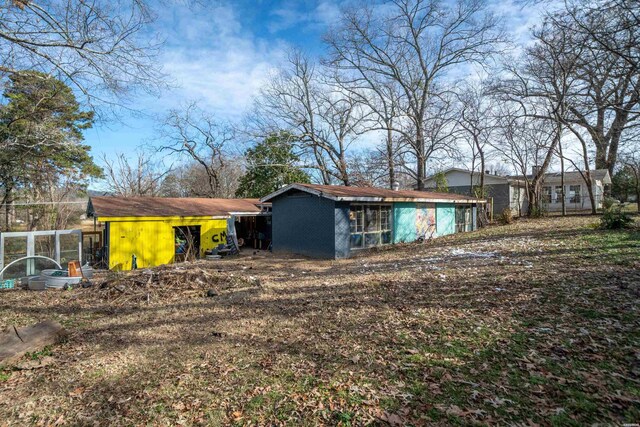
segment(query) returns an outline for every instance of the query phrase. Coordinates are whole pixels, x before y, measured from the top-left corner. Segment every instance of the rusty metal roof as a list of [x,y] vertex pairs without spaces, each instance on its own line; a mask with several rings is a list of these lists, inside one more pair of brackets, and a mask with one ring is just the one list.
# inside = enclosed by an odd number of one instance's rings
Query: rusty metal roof
[[303,191],[323,197],[329,198],[334,200],[349,201],[394,202],[408,201],[419,202],[447,202],[470,203],[484,203],[485,200],[475,198],[456,194],[410,190],[396,190],[372,187],[360,187],[328,185],[304,184],[292,184],[260,199],[263,201],[269,201],[278,196],[286,192],[293,190]]
[[245,214],[254,215],[261,212],[259,199],[226,199],[204,198],[173,198],[151,197],[121,197],[105,196],[103,197],[90,197],[87,215],[99,218],[118,217],[162,217],[185,216],[208,216],[227,217],[233,214]]

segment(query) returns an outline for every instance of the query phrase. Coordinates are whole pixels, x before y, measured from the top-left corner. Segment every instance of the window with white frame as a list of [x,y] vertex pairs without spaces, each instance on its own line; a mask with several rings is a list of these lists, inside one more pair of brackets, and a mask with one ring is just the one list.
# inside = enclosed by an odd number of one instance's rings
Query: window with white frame
[[554,189],[554,202],[557,203],[561,203],[564,196],[563,186],[555,186]]
[[547,203],[551,203],[552,197],[552,187],[550,186],[543,186],[542,191],[542,201]]
[[354,249],[369,247],[392,243],[392,218],[390,205],[364,205],[351,205],[350,210],[350,246]]
[[580,203],[581,201],[581,185],[570,185],[569,188],[569,202],[572,203]]
[[458,233],[468,231],[472,231],[472,210],[471,206],[465,205],[457,205],[455,209],[455,213],[456,231]]

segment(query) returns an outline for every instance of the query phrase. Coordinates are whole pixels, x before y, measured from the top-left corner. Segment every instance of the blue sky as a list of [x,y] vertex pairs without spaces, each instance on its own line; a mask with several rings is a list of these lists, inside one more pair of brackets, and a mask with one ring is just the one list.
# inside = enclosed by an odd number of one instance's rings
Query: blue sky
[[[193,100],[199,101],[200,105],[222,119],[237,120],[248,108],[262,83],[282,62],[288,50],[295,45],[312,55],[322,55],[321,36],[337,18],[342,0],[200,0],[200,5],[188,5],[188,0],[166,1],[157,8],[158,19],[151,31],[158,33],[165,41],[159,62],[175,86],[157,98],[144,95],[135,97],[131,107],[142,112],[135,115],[123,113],[120,122],[103,123],[86,132],[85,137],[96,159],[104,153],[130,152],[140,145],[155,144],[156,122],[153,117]],[[521,6],[517,0],[487,0],[496,11],[504,15],[508,30],[513,32],[515,40],[526,42],[529,27],[537,22],[539,14],[537,10]]]

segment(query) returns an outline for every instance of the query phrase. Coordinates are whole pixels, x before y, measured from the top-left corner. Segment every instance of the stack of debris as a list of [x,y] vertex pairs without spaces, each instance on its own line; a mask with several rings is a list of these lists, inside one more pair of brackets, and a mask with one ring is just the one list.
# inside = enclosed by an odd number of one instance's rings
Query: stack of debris
[[94,286],[101,297],[112,303],[139,302],[148,302],[159,299],[166,300],[179,299],[191,296],[195,297],[216,295],[231,289],[235,289],[260,286],[259,280],[250,276],[238,275],[220,270],[206,268],[206,264],[192,264],[188,265],[182,264],[178,266],[171,265],[120,273],[111,273],[93,280]]

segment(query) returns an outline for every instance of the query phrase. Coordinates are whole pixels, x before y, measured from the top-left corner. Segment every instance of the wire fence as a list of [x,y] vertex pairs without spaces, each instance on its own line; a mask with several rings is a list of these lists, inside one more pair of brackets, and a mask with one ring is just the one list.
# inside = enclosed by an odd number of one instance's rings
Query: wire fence
[[[573,212],[586,211],[590,211],[592,208],[591,200],[589,196],[578,194],[576,195],[572,195],[564,197],[565,205],[565,210]],[[562,197],[546,195],[544,195],[542,199],[542,205],[546,212],[558,212],[562,211]],[[600,195],[594,195],[594,202],[597,209],[601,209],[604,196]]]

